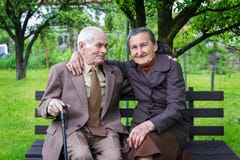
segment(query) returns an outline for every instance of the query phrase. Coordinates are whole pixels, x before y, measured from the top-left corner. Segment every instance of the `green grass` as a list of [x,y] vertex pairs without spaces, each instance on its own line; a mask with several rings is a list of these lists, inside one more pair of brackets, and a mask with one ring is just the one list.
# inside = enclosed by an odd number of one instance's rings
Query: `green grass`
[[[43,137],[34,134],[34,128],[35,124],[46,123],[45,120],[34,118],[34,108],[36,108],[38,104],[34,99],[34,94],[36,90],[44,90],[45,88],[48,75],[48,70],[28,70],[26,79],[19,81],[15,79],[15,70],[0,70],[0,87],[1,85],[0,94],[0,145],[0,159],[13,160],[20,160],[24,159],[24,155],[32,143],[36,138]],[[223,90],[225,95],[225,100],[222,102],[200,102],[195,105],[213,107],[223,107],[225,112],[225,118],[221,120],[213,119],[203,119],[196,122],[202,124],[211,123],[214,125],[224,125],[225,129],[225,135],[222,137],[206,137],[209,139],[222,139],[240,156],[240,100],[240,74],[235,74],[233,75],[216,75],[215,80],[215,90]],[[210,90],[210,74],[206,74],[202,75],[188,75],[187,80],[189,86],[193,86],[195,90]]]
[[[240,158],[240,137],[239,139],[240,133],[240,74],[238,73],[239,74],[225,75],[216,75],[215,78],[214,90],[216,91],[219,90],[224,91],[224,101],[222,102],[198,102],[194,104],[197,105],[207,107],[217,107],[224,108],[224,119],[218,120],[220,119],[201,119],[197,121],[196,120],[196,124],[205,125],[203,124],[212,125],[224,125],[224,135],[223,137],[213,136],[215,137],[210,136],[206,138],[211,139],[216,139],[214,140],[220,139],[225,141],[237,154]],[[211,76],[210,74],[208,75],[190,75],[188,78],[188,86],[194,86],[194,90],[211,90]],[[204,139],[201,137],[197,138],[200,139]]]
[[0,84],[1,88],[0,95],[0,141],[1,139],[0,146],[0,159],[9,160],[20,160],[24,159],[24,155],[31,144],[37,136],[34,135],[34,125],[37,124],[37,120],[34,117],[34,110],[39,102],[34,102],[34,91],[44,89],[45,87],[48,74],[48,70],[28,70],[26,79],[20,81],[16,80],[15,75],[15,70],[0,70]]

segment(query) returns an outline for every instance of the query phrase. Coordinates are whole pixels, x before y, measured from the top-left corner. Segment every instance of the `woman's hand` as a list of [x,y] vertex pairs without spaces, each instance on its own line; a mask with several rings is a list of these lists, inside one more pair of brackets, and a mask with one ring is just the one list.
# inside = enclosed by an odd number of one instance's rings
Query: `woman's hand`
[[130,147],[138,148],[142,143],[146,136],[149,132],[154,130],[155,128],[154,124],[150,121],[146,121],[142,123],[133,128],[129,135],[128,142]]
[[82,72],[83,64],[84,66],[82,58],[79,52],[77,51],[73,53],[69,62],[67,63],[66,67],[67,67],[69,71],[73,73],[73,75],[80,75]]

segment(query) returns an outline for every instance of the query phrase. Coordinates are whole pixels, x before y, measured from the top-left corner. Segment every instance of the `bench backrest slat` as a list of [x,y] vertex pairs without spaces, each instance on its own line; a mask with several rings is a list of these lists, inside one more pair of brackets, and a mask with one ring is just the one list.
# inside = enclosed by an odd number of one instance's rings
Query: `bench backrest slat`
[[[198,117],[213,118],[222,117],[224,116],[223,109],[224,108],[190,108],[192,109],[187,109],[187,113],[189,116],[190,117],[196,117],[194,118]],[[120,110],[122,118],[123,117],[132,117],[133,113],[133,109],[131,108],[121,108]]]
[[216,118],[220,117],[218,118],[224,117],[224,113],[223,108],[190,108],[188,109],[187,110],[188,114],[190,118],[198,118],[196,117],[201,118],[199,117],[204,118]]
[[[220,101],[224,100],[224,98],[223,91],[186,91],[186,100],[189,101]],[[35,100],[41,100],[42,97],[44,93],[44,91],[36,91],[35,94]],[[121,100],[136,100],[135,97],[129,97],[123,96],[122,95]]]
[[[203,117],[208,118],[212,118],[223,117],[224,115],[223,108],[190,108],[192,109],[187,109],[187,114],[188,114],[190,118],[195,118],[199,117],[200,119],[200,117],[205,118]],[[121,108],[120,110],[122,118],[123,117],[127,117],[125,118],[132,117],[133,113],[133,109],[131,108]],[[36,108],[35,111],[35,117],[41,117],[38,114]]]
[[[190,136],[191,136],[195,135],[194,136],[198,135],[203,136],[211,136],[218,135],[216,136],[223,135],[224,135],[224,130],[223,126],[191,126],[190,129]],[[35,128],[35,134],[46,134],[46,132],[48,125],[36,125]]]
[[196,135],[203,136],[223,136],[224,134],[224,127],[222,126],[194,126],[190,127],[190,136],[198,136]]
[[186,100],[189,101],[222,101],[224,100],[224,96],[223,91],[187,91],[186,94]]

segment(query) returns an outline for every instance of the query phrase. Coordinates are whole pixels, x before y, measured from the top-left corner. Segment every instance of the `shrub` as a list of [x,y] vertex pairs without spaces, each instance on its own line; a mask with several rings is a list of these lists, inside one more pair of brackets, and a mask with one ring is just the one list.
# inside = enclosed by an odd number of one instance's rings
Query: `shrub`
[[3,69],[15,69],[16,67],[16,58],[15,54],[7,54],[9,55],[5,55],[1,57],[0,58],[0,68]]

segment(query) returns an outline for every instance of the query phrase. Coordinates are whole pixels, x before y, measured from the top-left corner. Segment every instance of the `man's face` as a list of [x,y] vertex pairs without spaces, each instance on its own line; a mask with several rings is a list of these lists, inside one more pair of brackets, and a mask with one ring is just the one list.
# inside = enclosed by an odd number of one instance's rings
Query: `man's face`
[[107,48],[106,48],[108,43],[106,35],[104,33],[96,31],[94,34],[94,36],[93,40],[89,43],[84,43],[80,50],[80,52],[85,63],[89,65],[94,67],[99,65],[103,63],[104,63],[105,56],[107,52]]
[[149,34],[146,32],[142,32],[133,36],[129,39],[129,43],[131,58],[138,64],[144,66],[149,64],[154,57],[155,53],[156,55],[155,51],[157,50],[157,44],[153,44],[150,39]]

